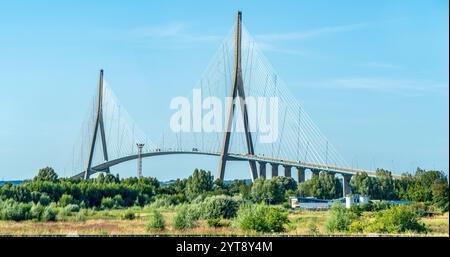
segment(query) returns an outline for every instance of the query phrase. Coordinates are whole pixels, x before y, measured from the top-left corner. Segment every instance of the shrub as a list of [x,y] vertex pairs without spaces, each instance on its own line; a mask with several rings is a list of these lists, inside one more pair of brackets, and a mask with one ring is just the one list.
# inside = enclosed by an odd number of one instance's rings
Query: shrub
[[281,232],[285,231],[284,225],[288,223],[287,215],[280,209],[272,206],[268,206],[263,204],[256,205],[252,205],[244,204],[239,208],[235,222],[235,225],[239,228],[245,230],[254,230],[258,232]]
[[403,205],[394,206],[389,209],[379,212],[375,218],[375,220],[368,226],[367,231],[371,232],[388,233],[398,233],[405,232],[409,231],[422,233],[427,231],[426,227],[423,223],[419,223],[418,219],[418,215],[409,206]]
[[344,231],[348,231],[349,226],[351,223],[356,217],[356,215],[352,212],[347,209],[344,205],[338,202],[334,202],[326,222],[326,227],[328,231],[333,232],[337,231],[340,232]]
[[405,207],[412,211],[417,217],[423,217],[428,216],[429,212],[428,208],[427,207],[424,203],[414,203],[412,204],[406,205]]
[[363,233],[366,229],[368,225],[368,223],[361,220],[355,220],[349,225],[348,230],[349,232],[354,233]]
[[76,221],[86,221],[87,217],[87,210],[85,209],[83,209],[77,213],[76,218],[75,216]]
[[269,230],[273,232],[281,232],[285,231],[284,224],[288,224],[287,214],[286,214],[279,209],[273,207],[269,207],[265,218]]
[[127,220],[134,220],[135,218],[135,213],[131,211],[128,211],[123,214],[122,215],[122,219]]
[[42,213],[41,221],[56,221],[56,217],[58,212],[57,211],[54,203],[51,204],[45,207],[43,214]]
[[207,221],[208,228],[209,227],[216,228],[221,227],[224,225],[221,223],[221,219],[219,218],[209,218]]
[[68,204],[65,208],[63,208],[69,212],[77,212],[81,209],[80,208],[77,204],[70,204],[69,205]]
[[112,200],[113,200],[113,207],[116,208],[120,208],[124,206],[125,204],[125,203],[121,195],[117,194],[117,196],[116,194]]
[[189,212],[188,208],[181,208],[176,214],[174,217],[173,222],[173,228],[176,229],[190,229],[195,227],[198,225],[196,224],[197,218],[190,212]]
[[101,201],[101,208],[104,209],[109,209],[113,208],[114,204],[114,202],[112,198],[110,197],[103,197]]
[[68,216],[72,215],[71,214],[71,213],[68,209],[64,208],[60,208],[58,212],[57,211],[57,215],[56,219],[59,221],[66,221]]
[[165,229],[165,222],[164,218],[162,214],[156,210],[153,210],[150,215],[149,224],[148,222],[147,229],[150,230],[157,230],[161,231]]
[[211,218],[226,218],[226,219],[235,217],[236,215],[239,204],[235,199],[229,196],[223,195],[219,195],[215,196],[212,196],[205,199],[201,205],[202,209],[202,217],[206,219]]
[[177,205],[186,201],[186,197],[184,195],[180,194],[175,194],[177,195],[158,195],[155,199],[153,203],[151,203],[151,207],[154,208],[164,208],[172,206]]
[[319,232],[318,228],[315,222],[309,222],[307,226],[308,228],[309,233],[312,234],[318,234]]
[[40,204],[44,206],[46,206],[50,204],[51,200],[49,196],[45,193],[43,193],[40,195],[39,202]]
[[282,207],[289,210],[290,208],[291,210],[291,204],[288,202],[284,202],[282,205]]
[[11,199],[8,200],[0,203],[0,219],[4,220],[8,220],[19,221],[29,219],[30,217],[31,204],[25,203],[19,203]]
[[385,201],[377,201],[372,203],[372,211],[379,211],[383,210],[388,209],[392,206],[391,205],[389,202]]
[[45,208],[39,203],[35,204],[33,204],[32,208],[31,206],[30,214],[32,219],[37,221],[41,220],[41,218]]
[[72,196],[67,194],[63,194],[60,198],[59,201],[59,205],[62,207],[64,207],[70,204],[74,204],[75,202]]

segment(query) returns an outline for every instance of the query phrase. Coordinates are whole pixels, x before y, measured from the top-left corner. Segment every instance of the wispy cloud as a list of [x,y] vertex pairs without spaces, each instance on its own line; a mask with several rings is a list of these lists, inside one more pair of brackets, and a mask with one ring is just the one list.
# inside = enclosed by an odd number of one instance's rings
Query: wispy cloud
[[348,32],[364,28],[372,23],[358,23],[354,24],[335,26],[331,26],[318,28],[305,31],[296,32],[280,33],[260,34],[255,36],[256,39],[263,41],[279,41],[298,40],[302,40],[334,33]]
[[131,36],[143,41],[155,40],[162,41],[162,40],[167,41],[179,43],[209,43],[216,42],[222,38],[220,36],[212,35],[206,35],[194,34],[189,32],[189,27],[186,23],[178,22],[174,22],[166,24],[147,26],[135,28],[130,31]]
[[418,96],[427,93],[441,93],[448,92],[449,88],[449,82],[440,82],[429,80],[419,80],[395,78],[362,77],[355,77],[351,78],[341,78],[325,80],[321,81],[303,82],[301,86],[318,87],[341,90],[365,90],[399,94],[405,96]]
[[282,48],[278,47],[272,44],[261,42],[262,43],[258,43],[258,48],[263,51],[266,52],[274,52],[284,54],[292,55],[303,56],[307,55],[307,52],[301,50]]

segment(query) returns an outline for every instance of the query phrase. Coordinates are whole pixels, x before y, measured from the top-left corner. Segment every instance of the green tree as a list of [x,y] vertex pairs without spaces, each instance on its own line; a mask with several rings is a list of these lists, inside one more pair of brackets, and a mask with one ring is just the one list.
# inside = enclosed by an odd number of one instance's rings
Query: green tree
[[432,202],[440,209],[444,212],[448,212],[449,208],[449,187],[447,183],[436,183],[434,184],[433,184],[431,189],[432,191]]
[[368,196],[370,191],[370,185],[371,187],[370,180],[370,179],[367,173],[358,173],[354,175],[353,175],[350,181],[350,185],[352,189],[353,192],[361,195],[365,195]]
[[264,188],[266,197],[271,204],[278,204],[284,201],[285,199],[285,190],[280,180],[273,178],[272,179],[264,181]]
[[319,186],[316,190],[318,193],[317,197],[325,199],[334,199],[339,197],[340,195],[341,187],[337,179],[331,174],[327,172],[321,172],[319,176]]
[[201,194],[211,191],[213,187],[213,176],[212,176],[210,171],[206,172],[207,171],[195,169],[192,175],[187,179],[186,186],[186,194],[188,198],[188,199],[192,200],[194,199]]
[[310,196],[323,199],[334,199],[340,197],[342,194],[342,188],[337,178],[336,179],[333,175],[326,172],[321,172],[319,176],[314,176],[310,179],[304,182],[299,184],[298,191],[301,196]]
[[34,178],[35,181],[44,181],[57,182],[58,178],[58,176],[52,167],[46,167],[41,169],[40,169],[38,173]]
[[393,200],[397,198],[396,193],[394,189],[394,181],[391,172],[387,170],[381,169],[377,169],[376,171],[377,179],[378,177],[380,195],[380,199],[391,200]]
[[251,195],[252,200],[257,203],[260,203],[266,201],[266,190],[264,186],[265,180],[265,179],[261,177],[256,179],[255,179],[252,186],[250,195]]

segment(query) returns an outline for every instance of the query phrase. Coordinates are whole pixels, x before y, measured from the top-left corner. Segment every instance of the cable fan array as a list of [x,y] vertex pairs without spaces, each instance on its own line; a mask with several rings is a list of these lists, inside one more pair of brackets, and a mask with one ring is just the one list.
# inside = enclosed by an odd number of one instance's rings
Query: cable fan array
[[[262,53],[261,49],[243,25],[241,43],[241,57],[242,75],[254,146],[256,155],[280,159],[344,167],[348,167],[347,163],[314,123],[295,96],[290,91]],[[190,130],[175,132],[168,126],[155,143],[146,136],[119,102],[106,81],[104,83],[102,108],[109,160],[137,154],[136,143],[145,143],[143,152],[162,151],[198,151],[212,153],[221,152],[227,106],[227,97],[230,97],[234,68],[235,40],[233,27],[218,49],[195,87],[201,94],[201,120],[194,119],[194,115],[190,115]],[[93,137],[98,100],[94,98],[83,125],[78,142],[74,147],[70,170],[75,174],[85,170],[89,156],[91,141]],[[230,142],[229,153],[247,154],[245,135],[243,128],[240,106],[237,101]],[[97,136],[95,146],[93,166],[104,162],[101,138]],[[191,114],[194,107],[194,94],[192,93],[186,97],[191,104]],[[194,122],[200,122],[201,131],[193,131]],[[213,131],[206,130],[204,126],[214,122]],[[168,116],[167,121],[159,121],[165,124],[170,124]]]

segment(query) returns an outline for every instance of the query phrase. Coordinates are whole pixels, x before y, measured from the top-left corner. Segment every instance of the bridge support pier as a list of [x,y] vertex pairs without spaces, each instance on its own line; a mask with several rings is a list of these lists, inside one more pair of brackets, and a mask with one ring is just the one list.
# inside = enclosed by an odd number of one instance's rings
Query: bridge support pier
[[301,183],[305,181],[305,168],[297,167],[298,175],[298,183]]
[[259,167],[259,177],[261,177],[265,179],[266,179],[266,162],[264,162],[260,161],[259,163],[258,161]]
[[342,178],[343,192],[343,197],[347,196],[347,195],[351,194],[350,180],[352,176],[353,175],[347,174],[342,174]]
[[321,171],[319,170],[311,170],[312,176],[313,177],[319,177]]
[[273,163],[271,163],[271,177],[277,177],[278,175],[278,166],[280,165]]
[[290,166],[286,165],[285,167],[284,165],[284,173],[285,177],[291,177],[291,170],[292,166]]

